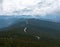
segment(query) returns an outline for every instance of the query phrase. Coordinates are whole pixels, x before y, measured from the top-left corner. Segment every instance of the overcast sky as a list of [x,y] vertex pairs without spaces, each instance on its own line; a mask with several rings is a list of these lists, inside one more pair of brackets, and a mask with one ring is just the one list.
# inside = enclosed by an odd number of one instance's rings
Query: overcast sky
[[49,14],[55,14],[60,13],[60,0],[4,0],[2,1],[0,0],[0,16],[1,14],[4,15],[8,15],[6,14],[10,15],[14,15],[17,14],[18,16],[18,14],[31,15],[39,15],[43,16]]

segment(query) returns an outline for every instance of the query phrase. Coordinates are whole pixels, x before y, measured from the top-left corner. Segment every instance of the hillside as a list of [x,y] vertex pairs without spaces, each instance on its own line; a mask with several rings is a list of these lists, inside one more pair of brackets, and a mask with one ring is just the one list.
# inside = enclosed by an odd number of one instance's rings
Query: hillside
[[[36,19],[25,19],[21,20],[23,19],[18,19],[15,23],[10,26],[6,28],[1,29],[0,32],[0,46],[4,47],[5,46],[6,47],[60,47],[60,44],[59,46],[60,42],[60,23],[53,22],[49,21],[47,21]],[[26,27],[27,28],[25,33],[24,31],[25,26]],[[40,38],[39,40],[36,36],[39,36]],[[3,42],[3,40],[4,40],[4,41]],[[5,44],[6,43],[8,44]],[[3,45],[4,45],[4,46],[3,46]]]

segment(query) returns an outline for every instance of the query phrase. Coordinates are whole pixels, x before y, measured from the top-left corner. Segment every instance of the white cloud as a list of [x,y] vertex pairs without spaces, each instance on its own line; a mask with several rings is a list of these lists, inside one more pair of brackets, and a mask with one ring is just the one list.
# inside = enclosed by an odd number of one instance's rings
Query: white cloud
[[[8,15],[12,15],[13,14],[13,15],[16,13],[12,13],[19,10],[19,14],[24,14],[24,15],[27,15],[27,12],[28,12],[28,15],[47,15],[47,14],[53,14],[54,13],[60,12],[60,0],[3,0],[3,10],[0,13],[2,12],[2,14],[7,15],[8,14]],[[27,9],[30,9],[31,11],[27,11]],[[26,8],[26,10],[24,11],[23,10]],[[1,2],[0,5],[1,5]],[[1,7],[0,8],[1,9]],[[17,12],[16,12],[17,13]]]

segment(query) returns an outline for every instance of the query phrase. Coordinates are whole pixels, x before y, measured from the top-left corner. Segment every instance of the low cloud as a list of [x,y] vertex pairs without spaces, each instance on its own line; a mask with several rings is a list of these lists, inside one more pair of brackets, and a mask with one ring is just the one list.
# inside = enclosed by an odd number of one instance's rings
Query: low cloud
[[[14,14],[19,15],[37,15],[44,16],[48,14],[55,14],[60,12],[60,0],[3,0],[2,4],[1,2],[0,5],[0,14],[5,15],[16,15]],[[2,10],[1,11],[1,9],[2,9]]]

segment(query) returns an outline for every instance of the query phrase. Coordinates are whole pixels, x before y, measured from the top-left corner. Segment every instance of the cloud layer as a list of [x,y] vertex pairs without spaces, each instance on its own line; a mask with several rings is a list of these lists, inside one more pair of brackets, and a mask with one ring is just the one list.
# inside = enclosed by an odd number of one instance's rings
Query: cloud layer
[[0,16],[1,14],[4,15],[42,15],[43,16],[49,14],[55,14],[60,13],[60,0],[3,0],[1,4],[1,0],[0,3]]

